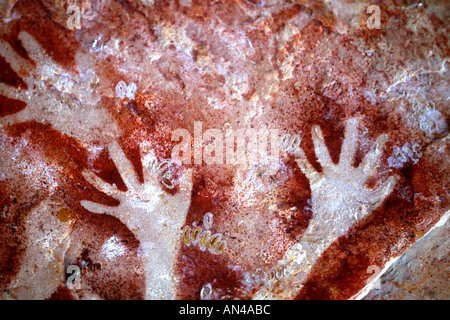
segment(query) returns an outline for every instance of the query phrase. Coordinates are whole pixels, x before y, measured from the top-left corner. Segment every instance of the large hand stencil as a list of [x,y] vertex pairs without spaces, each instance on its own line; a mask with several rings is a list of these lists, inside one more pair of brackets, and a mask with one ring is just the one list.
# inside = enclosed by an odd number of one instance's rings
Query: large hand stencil
[[293,299],[301,288],[308,273],[321,255],[336,239],[345,234],[350,227],[371,213],[375,208],[379,206],[392,191],[399,177],[393,175],[373,190],[368,189],[365,185],[381,155],[386,136],[382,135],[378,137],[372,148],[366,155],[358,167],[351,166],[357,146],[358,119],[352,118],[347,121],[344,140],[341,151],[340,160],[336,166],[332,161],[319,127],[315,125],[312,134],[316,155],[322,168],[322,172],[317,172],[307,159],[303,150],[299,148],[296,154],[296,161],[302,171],[310,181],[311,188],[313,217],[301,240],[289,249],[277,266],[278,271],[282,276],[263,287],[255,294],[254,299]]
[[187,169],[180,183],[180,189],[175,195],[171,196],[164,191],[157,178],[156,174],[144,169],[144,183],[140,184],[132,165],[116,141],[109,145],[110,155],[117,167],[128,189],[126,192],[120,191],[113,185],[106,183],[90,171],[83,171],[84,177],[99,190],[115,198],[120,201],[120,205],[116,207],[111,207],[89,201],[81,201],[82,206],[94,213],[107,213],[121,220],[135,235],[140,242],[140,246],[142,250],[146,273],[146,299],[174,299],[176,284],[173,273],[173,268],[176,259],[181,237],[181,228],[185,222],[185,218],[190,205],[192,182],[191,171]]

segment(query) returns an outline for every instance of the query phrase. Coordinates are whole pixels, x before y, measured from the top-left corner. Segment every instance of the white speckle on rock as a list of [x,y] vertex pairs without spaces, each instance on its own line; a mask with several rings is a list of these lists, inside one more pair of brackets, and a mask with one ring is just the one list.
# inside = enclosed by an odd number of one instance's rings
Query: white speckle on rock
[[119,239],[115,236],[113,236],[107,240],[102,247],[101,254],[105,255],[107,259],[113,259],[120,256],[124,254],[126,250],[126,247],[121,244]]
[[206,229],[210,229],[212,227],[213,221],[213,214],[211,212],[207,212],[204,216],[203,221],[204,226]]
[[127,93],[127,86],[125,82],[123,81],[119,81],[117,84],[115,89],[116,91],[117,96],[121,98],[121,99],[125,98],[125,97]]
[[419,144],[415,142],[411,147],[410,143],[406,142],[402,147],[394,146],[394,155],[388,158],[388,163],[389,167],[398,168],[402,168],[403,164],[411,160],[415,164],[418,162],[422,155],[421,148]]
[[135,96],[137,89],[137,85],[133,82],[131,82],[126,89],[126,96],[128,99],[132,100],[136,97]]
[[208,283],[202,287],[200,294],[200,298],[203,300],[210,300],[213,292],[212,288],[211,283]]
[[419,119],[419,126],[422,131],[424,131],[428,138],[434,138],[438,137],[442,135],[448,131],[448,127],[446,123],[445,118],[440,111],[434,109],[429,110],[425,110],[422,114]]
[[91,46],[91,52],[99,52],[103,50],[102,34],[101,36],[96,37],[93,42]]

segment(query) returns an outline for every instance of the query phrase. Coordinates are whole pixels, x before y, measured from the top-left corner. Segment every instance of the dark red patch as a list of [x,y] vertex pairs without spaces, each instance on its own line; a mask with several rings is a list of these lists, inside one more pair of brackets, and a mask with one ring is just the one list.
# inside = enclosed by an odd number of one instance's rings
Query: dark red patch
[[0,95],[0,117],[2,117],[13,114],[17,113],[23,110],[27,105],[26,103],[20,100],[13,99]]
[[71,290],[70,290],[64,285],[60,285],[57,289],[47,300],[75,300],[72,294]]
[[27,85],[17,73],[11,68],[10,64],[6,61],[4,57],[0,56],[0,82],[1,82],[19,89],[28,89]]
[[242,277],[241,273],[233,270],[228,267],[227,258],[222,255],[213,255],[207,251],[203,252],[197,247],[182,247],[176,267],[180,269],[180,285],[177,292],[178,292],[177,298],[185,300],[199,300],[202,287],[209,283],[214,291],[217,295],[216,299],[220,298],[226,300],[230,300],[239,295],[240,285],[240,281]]
[[115,164],[110,157],[108,149],[104,147],[104,149],[100,154],[94,161],[92,166],[95,173],[102,179],[106,182],[111,184],[115,184],[119,190],[126,192],[128,189],[123,180]]
[[[118,219],[106,214],[92,214],[83,209],[79,214],[79,218],[74,226],[72,233],[74,245],[77,246],[76,241],[80,242],[83,249],[78,257],[69,257],[66,253],[66,259],[65,264],[75,264],[79,266],[82,279],[82,283],[88,286],[92,292],[98,295],[103,299],[118,300],[140,300],[144,298],[145,294],[145,279],[142,261],[140,259],[138,253],[139,242],[131,231]],[[104,243],[113,236],[117,237],[127,249],[125,253],[111,261],[107,260],[101,252]]]

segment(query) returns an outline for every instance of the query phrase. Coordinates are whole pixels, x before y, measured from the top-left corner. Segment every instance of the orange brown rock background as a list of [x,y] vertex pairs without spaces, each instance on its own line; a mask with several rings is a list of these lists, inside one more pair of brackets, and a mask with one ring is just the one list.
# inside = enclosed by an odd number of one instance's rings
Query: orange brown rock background
[[[85,288],[76,294],[68,292],[63,283],[48,297],[97,297],[105,299],[141,299],[145,290],[137,240],[121,221],[110,216],[91,214],[80,205],[80,200],[94,200],[115,206],[118,202],[94,189],[82,176],[83,169],[91,169],[107,182],[115,183],[120,190],[126,188],[108,153],[107,144],[117,138],[141,178],[143,169],[137,148],[142,141],[150,140],[158,158],[168,158],[173,144],[169,134],[178,127],[193,131],[193,122],[201,120],[204,128],[274,127],[292,134],[303,132],[302,147],[311,163],[319,170],[310,135],[313,124],[321,127],[333,161],[338,162],[346,119],[356,116],[362,119],[366,134],[361,138],[356,165],[380,133],[389,133],[383,163],[387,163],[394,147],[415,141],[420,145],[423,155],[417,164],[408,162],[401,168],[380,167],[373,178],[373,184],[396,172],[401,178],[393,192],[380,207],[332,245],[315,265],[306,285],[296,298],[303,299],[349,299],[360,291],[370,275],[366,271],[369,265],[384,266],[391,258],[399,256],[429,230],[449,210],[448,71],[448,3],[444,1],[362,1],[355,4],[349,1],[269,1],[265,7],[258,1],[86,1],[73,2],[83,8],[82,29],[70,31],[66,26],[66,1],[7,1],[2,4],[2,51],[0,80],[1,154],[0,204],[1,208],[0,287],[6,294],[23,261],[30,212],[42,205],[49,218],[42,221],[36,216],[36,228],[51,236],[44,226],[60,219],[70,243],[55,244],[55,261],[82,266]],[[218,298],[251,298],[242,282],[244,273],[257,267],[267,269],[283,256],[284,252],[301,237],[311,217],[306,203],[311,196],[308,181],[288,154],[283,154],[284,173],[263,182],[269,190],[236,190],[240,182],[239,169],[228,166],[194,166],[194,187],[186,224],[200,223],[205,211],[215,211],[215,228],[228,238],[229,247],[240,250],[219,256],[202,253],[192,247],[181,247],[177,264],[178,298],[198,299],[203,285],[210,282],[217,288]],[[128,250],[112,263],[101,256],[101,247],[114,235]],[[116,98],[115,87],[119,80],[137,83],[138,93],[132,102]],[[364,8],[371,4],[379,5],[382,13],[381,29],[368,30]],[[426,131],[421,123],[432,107],[440,113],[440,125]],[[29,34],[39,46],[31,54],[23,43],[30,40],[23,33]],[[52,62],[59,68],[50,76],[39,60]],[[239,227],[239,220],[252,221],[248,227]],[[36,79],[31,87],[26,78]],[[271,229],[270,222],[275,220],[277,227]]]

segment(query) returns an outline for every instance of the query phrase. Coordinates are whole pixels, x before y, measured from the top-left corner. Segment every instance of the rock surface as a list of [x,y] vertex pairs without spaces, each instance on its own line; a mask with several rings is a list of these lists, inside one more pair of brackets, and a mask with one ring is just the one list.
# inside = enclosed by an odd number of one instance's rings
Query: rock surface
[[[450,193],[448,30],[450,9],[449,1],[284,1],[234,0],[212,1],[184,0],[102,0],[98,1],[10,0],[0,3],[0,297],[9,299],[361,299],[373,284],[374,275],[380,276],[393,263],[394,270],[402,270],[402,259],[393,262],[436,225],[448,219]],[[411,278],[406,271],[388,272],[381,282],[397,285],[370,293],[366,298],[448,298],[448,279],[439,289],[430,283],[429,288],[406,293],[403,288],[418,286],[431,275],[444,274],[450,263],[444,257],[422,272],[418,250],[413,248],[406,258],[418,273]],[[239,139],[248,134],[248,146],[257,141],[256,154],[248,150],[230,158],[235,146],[233,134]],[[428,245],[448,247],[448,227],[441,227]],[[69,266],[79,268],[73,287],[67,284]],[[266,146],[275,147],[279,142],[280,152],[264,158]],[[377,26],[376,7],[381,15]]]
[[450,291],[449,287],[450,275],[449,263],[450,251],[449,235],[450,233],[450,223],[448,220],[443,226],[433,229],[419,241],[415,244],[392,265],[381,277],[378,284],[363,298],[370,300],[390,300],[394,299],[411,300],[450,300]]

